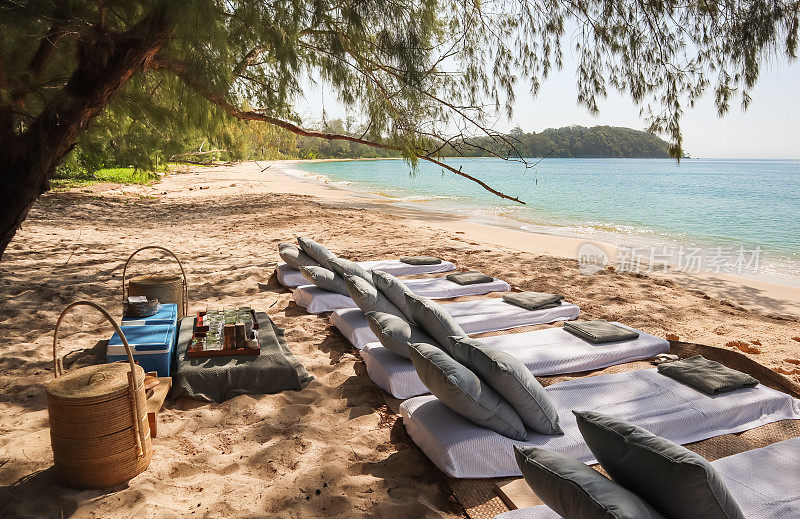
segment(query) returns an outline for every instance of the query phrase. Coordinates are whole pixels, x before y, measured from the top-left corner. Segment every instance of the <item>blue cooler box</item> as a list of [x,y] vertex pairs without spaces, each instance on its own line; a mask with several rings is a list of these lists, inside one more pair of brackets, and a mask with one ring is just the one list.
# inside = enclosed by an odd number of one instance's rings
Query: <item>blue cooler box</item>
[[[176,327],[172,325],[147,325],[145,326],[124,326],[123,331],[130,347],[135,361],[147,372],[157,371],[159,376],[164,377],[170,376],[171,359],[175,341],[175,333]],[[124,346],[119,335],[115,332],[109,342],[107,352],[107,362],[128,361]]]
[[143,318],[133,317],[122,317],[122,326],[160,325],[169,325],[176,326],[177,322],[177,304],[173,303],[169,303],[165,304],[161,304],[161,308],[156,313],[151,316]]

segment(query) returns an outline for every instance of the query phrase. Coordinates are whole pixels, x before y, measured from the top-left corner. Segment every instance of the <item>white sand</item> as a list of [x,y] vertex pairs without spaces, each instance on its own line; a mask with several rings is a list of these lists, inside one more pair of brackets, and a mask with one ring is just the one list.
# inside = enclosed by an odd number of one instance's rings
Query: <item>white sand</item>
[[[347,258],[373,259],[412,254],[433,254],[504,279],[519,288],[560,293],[581,307],[583,317],[614,319],[653,334],[746,351],[759,361],[800,383],[800,328],[796,319],[779,319],[769,314],[788,314],[799,299],[794,289],[736,280],[712,281],[656,279],[605,270],[589,277],[578,274],[574,240],[465,223],[453,215],[422,212],[369,196],[287,177],[274,166],[263,173],[253,163],[232,167],[202,168],[198,174],[171,175],[153,187],[107,185],[44,195],[0,262],[0,459],[0,516],[31,515],[86,517],[174,516],[279,517],[461,517],[439,474],[408,439],[402,427],[386,409],[377,388],[367,379],[363,363],[323,316],[310,316],[289,302],[290,293],[277,285],[271,267],[278,261],[277,244],[299,235],[311,236]],[[162,244],[180,255],[189,273],[191,311],[214,305],[248,304],[267,311],[285,332],[289,346],[316,379],[302,392],[235,398],[221,404],[170,401],[161,417],[150,468],[122,487],[101,492],[66,490],[53,482],[44,385],[51,377],[52,328],[60,311],[73,299],[94,299],[120,315],[121,265],[130,253],[143,244]],[[102,360],[110,327],[93,314],[75,315],[64,327],[62,344],[74,366]],[[144,257],[131,265],[134,272],[155,266]],[[159,268],[172,271],[173,265],[163,260]],[[718,300],[712,288],[731,303]]]

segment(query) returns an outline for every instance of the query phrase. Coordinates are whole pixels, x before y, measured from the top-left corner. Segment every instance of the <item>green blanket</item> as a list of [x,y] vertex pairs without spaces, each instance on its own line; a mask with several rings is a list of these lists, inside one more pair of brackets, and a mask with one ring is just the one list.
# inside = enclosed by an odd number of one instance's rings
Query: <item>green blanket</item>
[[603,320],[595,320],[591,321],[582,321],[566,322],[563,329],[592,343],[605,343],[636,339],[639,335],[638,332],[629,329]]
[[407,256],[400,259],[401,262],[411,265],[430,265],[441,264],[442,260],[438,258],[430,256]]
[[176,354],[176,365],[172,393],[172,398],[187,397],[208,401],[221,402],[241,394],[270,394],[288,390],[301,390],[313,379],[287,347],[282,330],[275,325],[265,312],[258,312],[257,316],[260,324],[258,335],[261,351],[258,356],[195,358],[187,358],[186,353],[193,331],[193,317],[186,317],[181,320]]
[[460,285],[468,285],[486,283],[493,281],[493,277],[474,271],[467,271],[463,272],[455,273],[446,276],[446,279]]
[[504,294],[502,300],[508,303],[532,311],[553,308],[561,305],[563,295],[527,291],[518,293]]
[[709,395],[713,395],[758,385],[759,381],[748,374],[726,367],[718,362],[707,359],[699,355],[685,359],[661,364],[657,368],[660,373],[675,379]]

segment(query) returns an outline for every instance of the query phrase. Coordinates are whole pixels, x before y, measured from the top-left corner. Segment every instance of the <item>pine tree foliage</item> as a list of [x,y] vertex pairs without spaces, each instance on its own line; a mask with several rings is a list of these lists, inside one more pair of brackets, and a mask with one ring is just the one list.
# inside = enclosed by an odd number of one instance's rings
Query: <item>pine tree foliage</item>
[[[517,84],[526,79],[535,93],[553,68],[562,66],[563,45],[574,45],[580,63],[576,72],[580,102],[593,112],[611,87],[627,93],[640,105],[654,132],[664,132],[671,138],[673,157],[682,154],[680,122],[683,111],[710,90],[721,115],[737,100],[746,106],[764,61],[796,56],[799,2],[784,0],[708,0],[689,2],[646,0],[611,2],[604,0],[500,0],[476,2],[461,0],[6,0],[0,4],[0,163],[0,183],[12,186],[0,201],[0,252],[4,249],[60,161],[107,108],[130,123],[132,131],[152,120],[176,133],[215,128],[229,117],[264,122],[303,135],[350,141],[396,150],[412,162],[421,158],[448,167],[437,160],[441,149],[479,135],[514,145],[491,127],[498,115],[511,115]],[[303,94],[300,78],[319,77],[333,90],[341,103],[369,123],[363,137],[306,129],[294,108]],[[479,182],[465,172],[450,170]]]
[[[577,75],[581,103],[593,111],[611,86],[628,93],[641,104],[656,130],[666,130],[680,152],[680,116],[684,106],[712,87],[720,113],[725,113],[736,96],[746,105],[764,58],[796,53],[798,20],[798,2],[738,1],[681,2],[659,1],[609,2],[593,0],[520,2],[400,1],[369,0],[348,2],[302,1],[57,1],[7,2],[2,8],[3,106],[16,99],[14,114],[17,131],[62,93],[60,88],[79,65],[82,52],[111,52],[107,34],[129,31],[153,12],[168,20],[173,29],[169,44],[160,50],[147,74],[139,74],[116,104],[128,103],[132,114],[173,119],[193,125],[214,126],[222,115],[207,98],[223,99],[239,106],[246,102],[270,116],[300,123],[292,108],[301,93],[298,78],[317,74],[335,89],[340,102],[361,114],[371,123],[366,137],[402,146],[411,156],[433,151],[432,146],[457,129],[482,132],[497,108],[510,114],[519,78],[531,79],[535,93],[553,66],[561,66],[563,41],[574,40],[579,60]],[[578,24],[577,34],[565,34],[566,24]],[[53,48],[42,51],[45,42]]]

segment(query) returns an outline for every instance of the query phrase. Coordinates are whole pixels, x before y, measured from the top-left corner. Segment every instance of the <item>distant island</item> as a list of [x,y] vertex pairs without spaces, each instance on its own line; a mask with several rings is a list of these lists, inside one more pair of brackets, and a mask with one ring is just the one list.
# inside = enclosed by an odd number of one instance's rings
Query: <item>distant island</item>
[[[510,131],[507,138],[523,157],[542,157],[547,156],[565,158],[669,158],[669,144],[654,134],[625,127],[600,126],[588,127],[574,125],[560,128],[550,128],[538,133],[532,132],[528,133],[517,127]],[[466,156],[485,156],[487,149],[494,154],[504,156],[509,153],[508,146],[486,137],[468,140],[478,146]]]
[[[488,137],[479,137],[456,142],[457,151],[449,145],[440,152],[442,156],[466,156],[471,157],[494,156],[506,157],[518,154],[524,157],[595,158],[669,158],[669,143],[649,132],[622,127],[604,126],[587,127],[575,125],[566,127],[545,129],[541,132],[525,132],[519,127],[512,129],[505,137],[508,143]],[[317,138],[298,138],[296,154],[303,158],[365,158],[396,157],[398,153],[343,141],[327,141]],[[332,126],[338,126],[336,121],[332,121]],[[345,128],[334,128],[343,132]]]

